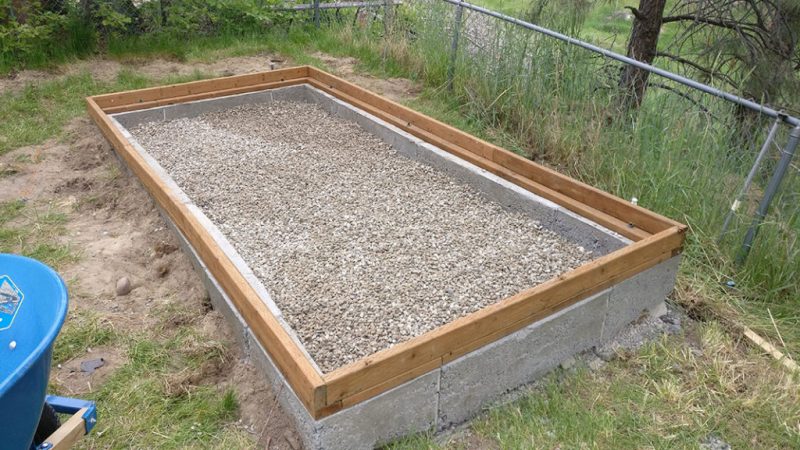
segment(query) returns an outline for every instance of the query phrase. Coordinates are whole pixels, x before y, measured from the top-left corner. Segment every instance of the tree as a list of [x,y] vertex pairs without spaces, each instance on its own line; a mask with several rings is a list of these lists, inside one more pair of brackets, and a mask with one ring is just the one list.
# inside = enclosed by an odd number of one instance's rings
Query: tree
[[[694,77],[716,84],[751,99],[773,105],[777,108],[790,109],[797,101],[791,98],[797,90],[800,67],[800,49],[798,45],[800,30],[800,3],[796,0],[680,0],[668,15],[664,16],[664,1],[641,0],[639,9],[632,8],[635,20],[628,47],[628,56],[650,63],[655,58],[664,58],[677,63]],[[643,98],[648,78],[637,69],[625,67],[620,83],[629,107],[637,107]],[[656,25],[679,26],[679,34],[666,51],[657,50],[659,29]],[[736,113],[742,123],[753,116],[748,110],[741,108]],[[660,10],[652,8],[661,6]]]
[[[656,56],[663,16],[667,0],[640,0],[639,8],[628,7],[632,12],[635,18],[627,47],[627,56],[646,63],[651,64]],[[619,85],[622,95],[622,105],[625,110],[633,107],[638,108],[643,100],[648,84],[649,72],[631,65],[627,65],[623,67]]]
[[[670,52],[658,52],[657,56],[675,61],[698,76],[719,83],[724,87],[750,99],[772,105],[777,108],[791,108],[793,101],[790,97],[800,69],[800,53],[798,47],[798,36],[800,32],[800,3],[795,0],[681,0],[673,14],[663,18],[664,25],[673,23],[681,25],[681,32],[673,44]],[[743,120],[753,115],[748,110],[739,109],[736,116]]]

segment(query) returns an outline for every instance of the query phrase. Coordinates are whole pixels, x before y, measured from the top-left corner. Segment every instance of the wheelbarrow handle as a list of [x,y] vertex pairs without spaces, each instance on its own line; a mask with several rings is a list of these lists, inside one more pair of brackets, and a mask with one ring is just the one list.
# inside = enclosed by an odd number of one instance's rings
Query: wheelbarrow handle
[[72,414],[72,416],[64,423],[39,446],[37,450],[65,450],[70,448],[84,435],[89,433],[97,422],[96,413],[96,407],[95,402],[56,396],[48,395],[46,401],[56,412],[66,414]]

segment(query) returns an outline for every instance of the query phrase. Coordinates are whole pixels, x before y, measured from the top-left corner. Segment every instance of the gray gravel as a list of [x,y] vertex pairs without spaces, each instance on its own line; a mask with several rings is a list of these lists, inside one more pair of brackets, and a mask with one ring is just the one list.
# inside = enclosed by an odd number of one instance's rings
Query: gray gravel
[[335,118],[316,105],[298,102],[277,102],[272,104],[243,106],[194,118],[144,124],[130,132],[223,232],[261,280],[320,368],[326,372],[431,330],[590,260],[592,254],[542,228],[529,216],[508,211],[434,169],[397,154],[395,150],[354,123]]

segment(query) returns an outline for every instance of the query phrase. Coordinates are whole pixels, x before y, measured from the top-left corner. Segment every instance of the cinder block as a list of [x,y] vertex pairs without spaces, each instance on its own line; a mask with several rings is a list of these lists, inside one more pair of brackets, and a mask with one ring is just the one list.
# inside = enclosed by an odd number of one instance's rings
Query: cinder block
[[437,394],[439,379],[439,370],[434,370],[382,394],[334,414],[319,421],[321,426],[319,430],[319,449],[332,450],[367,450],[411,433],[431,430],[436,426]]
[[248,330],[250,358],[269,379],[281,405],[295,421],[307,450],[348,450],[371,449],[378,445],[389,442],[406,434],[433,429],[436,421],[437,397],[439,371],[435,370],[370,399],[319,420],[313,419],[302,404],[264,349],[252,333]]
[[165,119],[164,110],[160,108],[154,108],[128,112],[114,114],[111,116],[121,124],[124,128],[132,128],[147,122],[157,121],[161,121]]
[[451,362],[441,368],[441,379],[439,395],[438,430],[464,422],[480,412],[481,408],[499,399],[502,395],[538,378],[570,356],[594,345],[600,338],[602,330],[602,319],[605,315],[610,290],[605,290],[499,340]]
[[643,314],[656,309],[673,291],[676,277],[680,263],[681,255],[677,255],[612,287],[609,306],[605,321],[602,341],[606,341],[612,338],[624,327],[638,318]]
[[198,116],[202,114],[220,111],[238,106],[249,104],[263,103],[271,101],[272,95],[269,91],[254,92],[201,100],[167,106],[164,107],[164,114],[165,120],[172,120],[180,118],[190,118]]
[[261,373],[265,375],[279,403],[288,416],[293,419],[294,423],[306,449],[313,450],[320,448],[319,441],[319,433],[320,423],[313,419],[261,344],[249,328],[247,332],[248,343],[246,347],[249,359]]
[[595,256],[601,256],[622,248],[630,243],[631,241],[580,216],[565,208],[559,206],[553,222],[546,227],[557,234],[593,252]]
[[302,102],[313,103],[314,99],[310,97],[307,85],[297,85],[293,86],[290,86],[278,88],[271,90],[272,98],[273,101],[298,101]]

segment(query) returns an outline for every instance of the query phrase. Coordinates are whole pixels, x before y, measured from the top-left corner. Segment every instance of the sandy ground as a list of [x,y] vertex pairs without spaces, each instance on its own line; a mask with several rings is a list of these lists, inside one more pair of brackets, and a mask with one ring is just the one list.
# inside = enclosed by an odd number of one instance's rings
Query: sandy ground
[[[249,361],[244,360],[228,326],[217,311],[210,310],[203,285],[146,192],[120,165],[111,147],[88,117],[80,117],[67,124],[65,138],[14,150],[0,157],[0,165],[13,168],[16,173],[0,178],[2,200],[22,199],[31,204],[53,207],[67,215],[66,232],[61,238],[79,258],[59,271],[70,286],[70,311],[89,310],[119,333],[134,332],[164,319],[151,316],[153,308],[167,303],[196,313],[195,317],[174,320],[190,320],[201,334],[224,342],[232,358],[183,382],[218,385],[221,391],[232,385],[240,404],[240,419],[253,435],[255,448],[291,448],[299,442],[290,420],[275,402],[274,393]],[[27,85],[87,71],[100,80],[111,81],[125,67],[157,79],[171,75],[192,73],[197,70],[222,76],[266,70],[272,61],[277,68],[286,64],[284,59],[270,55],[222,59],[211,63],[185,64],[171,61],[155,60],[124,66],[117,61],[99,60],[84,61],[49,72],[25,71],[0,79],[0,92],[17,92]],[[123,347],[103,346],[53,368],[52,378],[67,394],[79,396],[98,388],[115,370],[124,365],[126,357]],[[353,81],[398,99],[418,91],[409,80],[380,80],[359,76]],[[134,290],[127,296],[115,296],[115,282],[124,275],[131,280]],[[79,370],[81,361],[103,357],[106,364],[90,375]],[[354,76],[352,60],[335,64],[346,77]]]

